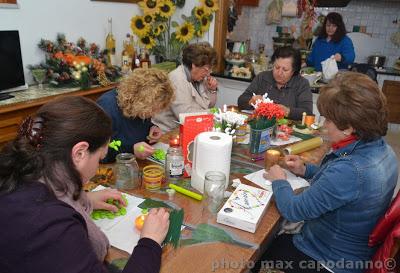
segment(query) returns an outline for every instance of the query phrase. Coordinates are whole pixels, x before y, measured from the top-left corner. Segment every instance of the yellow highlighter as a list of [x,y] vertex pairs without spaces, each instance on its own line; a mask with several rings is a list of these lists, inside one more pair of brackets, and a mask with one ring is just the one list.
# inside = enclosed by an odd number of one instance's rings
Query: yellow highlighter
[[174,184],[169,184],[168,186],[176,191],[180,193],[188,196],[200,201],[204,198],[203,197],[202,195],[186,189],[182,187],[178,186]]

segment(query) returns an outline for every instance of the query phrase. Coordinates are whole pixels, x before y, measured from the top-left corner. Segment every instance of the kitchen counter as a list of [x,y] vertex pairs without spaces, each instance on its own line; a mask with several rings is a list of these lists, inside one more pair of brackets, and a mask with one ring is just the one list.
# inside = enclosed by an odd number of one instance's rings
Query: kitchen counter
[[385,67],[382,69],[376,69],[376,70],[378,74],[389,75],[396,76],[400,76],[400,70],[395,69],[391,67]]
[[249,82],[249,83],[254,79],[252,78],[247,78],[233,77],[229,75],[225,75],[224,73],[212,73],[211,75],[215,77],[220,78],[234,80],[245,82]]
[[83,96],[93,100],[95,100],[103,93],[115,88],[116,84],[114,84],[109,86],[103,87],[98,86],[88,90],[79,90],[79,88],[54,88],[46,87],[42,90],[35,86],[30,87],[26,90],[14,92],[10,93],[15,97],[0,101],[0,147],[9,141],[15,138],[20,124],[26,117],[34,113],[44,104],[58,97],[71,95],[74,96]]

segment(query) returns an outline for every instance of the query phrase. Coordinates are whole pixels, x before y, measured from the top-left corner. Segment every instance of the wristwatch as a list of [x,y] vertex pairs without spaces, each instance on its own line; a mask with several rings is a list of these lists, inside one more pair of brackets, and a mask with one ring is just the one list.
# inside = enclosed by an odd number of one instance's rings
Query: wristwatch
[[208,90],[209,93],[214,94],[218,92],[218,88],[214,90]]

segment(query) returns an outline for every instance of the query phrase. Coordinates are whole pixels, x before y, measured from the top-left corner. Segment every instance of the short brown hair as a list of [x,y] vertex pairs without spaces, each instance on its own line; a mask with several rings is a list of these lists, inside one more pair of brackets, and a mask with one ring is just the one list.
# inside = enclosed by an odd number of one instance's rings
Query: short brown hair
[[379,88],[377,84],[366,75],[354,72],[344,72],[339,74],[325,86],[321,88],[319,97],[317,103],[318,109],[322,116],[332,121],[340,130],[344,130],[350,127],[353,127],[357,136],[363,140],[369,141],[385,135],[388,127],[386,98]]
[[193,64],[197,66],[198,67],[206,65],[210,65],[213,66],[216,64],[217,58],[217,54],[214,48],[212,48],[210,44],[207,42],[200,42],[202,43],[190,44],[183,49],[182,60],[183,64],[190,69],[191,69],[192,65]]
[[174,98],[174,91],[166,72],[156,69],[150,68],[152,69],[136,69],[122,80],[118,88],[118,94],[117,98],[118,104],[122,111],[124,116],[131,118],[139,117],[143,119],[151,117],[156,114],[155,109],[161,111],[168,107]]

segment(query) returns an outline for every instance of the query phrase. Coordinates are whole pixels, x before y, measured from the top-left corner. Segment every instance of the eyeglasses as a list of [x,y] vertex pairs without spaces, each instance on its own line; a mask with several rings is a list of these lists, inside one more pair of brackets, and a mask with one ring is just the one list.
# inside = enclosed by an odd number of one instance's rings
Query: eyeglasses
[[208,66],[205,65],[205,66],[200,67],[201,70],[207,73],[211,73],[212,71],[212,67]]

